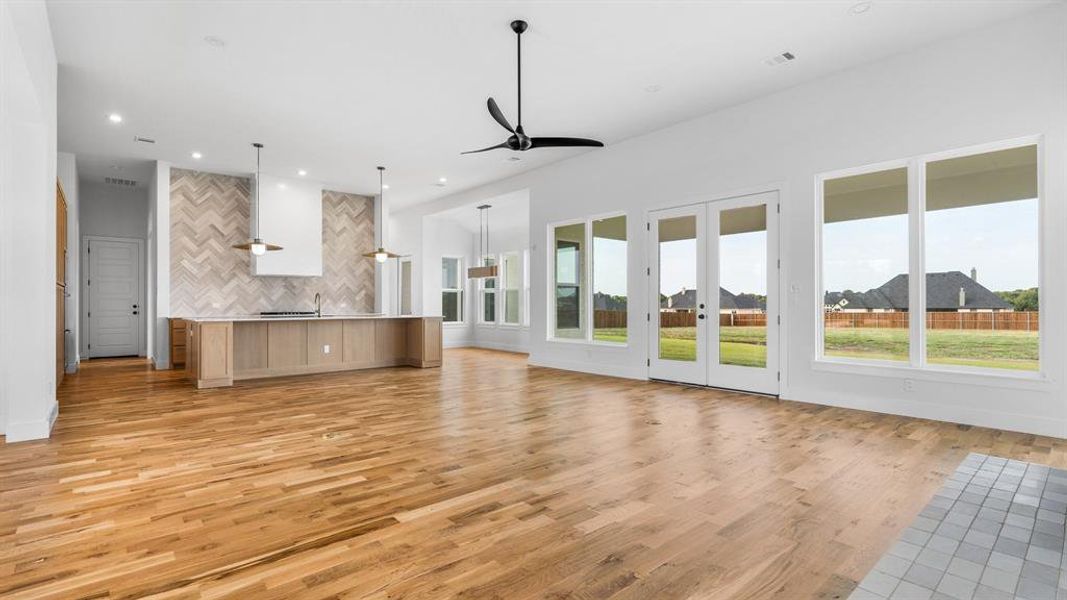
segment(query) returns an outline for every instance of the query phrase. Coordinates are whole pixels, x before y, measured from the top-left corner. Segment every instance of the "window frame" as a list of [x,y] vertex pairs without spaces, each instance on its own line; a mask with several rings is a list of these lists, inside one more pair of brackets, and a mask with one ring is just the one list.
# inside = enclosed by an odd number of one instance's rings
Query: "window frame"
[[[925,228],[926,214],[926,168],[928,163],[1035,145],[1037,158],[1038,244],[1038,291],[1046,290],[1047,254],[1045,230],[1047,212],[1046,201],[1044,135],[1032,135],[918,155],[907,158],[876,163],[817,174],[814,179],[815,227],[814,237],[816,338],[813,365],[815,370],[904,377],[956,382],[973,382],[976,376],[993,380],[1048,382],[1047,319],[1038,311],[1038,370],[1032,372],[960,365],[930,364],[927,360]],[[909,307],[919,307],[908,311],[909,335],[909,358],[907,362],[825,356],[825,332],[823,232],[825,215],[824,184],[828,180],[894,169],[907,168]]]
[[[442,295],[442,324],[447,327],[452,326],[462,326],[466,324],[465,314],[464,291],[464,257],[452,255],[442,255],[442,267],[445,260],[455,260],[457,265],[457,288],[446,288],[442,285],[441,289]],[[443,298],[445,293],[457,293],[458,299],[458,320],[454,321],[445,321],[443,313]]]
[[522,293],[521,308],[522,312],[521,325],[524,328],[529,328],[531,311],[530,304],[531,300],[530,253],[529,247],[522,250]]
[[[613,211],[591,215],[587,217],[564,220],[548,223],[546,231],[546,258],[548,267],[546,281],[546,341],[571,344],[593,345],[614,348],[628,348],[632,337],[628,321],[626,329],[627,333],[627,342],[612,342],[593,339],[594,329],[595,310],[593,306],[594,291],[593,270],[593,222],[613,218],[622,217],[626,218],[626,233],[627,301],[631,297],[629,276],[631,241],[631,219],[627,211]],[[582,290],[581,299],[584,304],[584,309],[580,309],[579,319],[584,315],[587,326],[582,338],[555,337],[556,323],[556,265],[555,228],[576,225],[581,223],[584,227],[585,246],[579,253],[581,265],[581,273],[584,278],[586,290]]]
[[[498,256],[499,274],[497,280],[498,285],[497,290],[504,293],[499,295],[497,318],[497,326],[503,328],[519,328],[523,326],[524,314],[524,304],[522,296],[523,289],[522,284],[523,277],[522,250],[502,251]],[[519,280],[514,288],[518,293],[518,321],[513,324],[506,321],[507,300],[506,296],[508,292],[505,262],[509,257],[519,263]]]

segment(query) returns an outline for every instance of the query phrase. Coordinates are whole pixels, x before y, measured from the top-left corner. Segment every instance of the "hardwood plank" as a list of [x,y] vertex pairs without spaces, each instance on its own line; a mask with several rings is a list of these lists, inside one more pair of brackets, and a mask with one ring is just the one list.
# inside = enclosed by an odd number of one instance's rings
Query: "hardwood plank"
[[1061,467],[1067,466],[1067,441],[708,390],[527,367],[522,355],[471,349],[446,350],[441,369],[378,369],[245,382],[228,389],[194,390],[177,371],[154,371],[145,360],[90,359],[59,388],[62,410],[50,440],[0,446],[0,598],[158,597],[165,598],[566,598],[829,598],[846,596],[968,451],[983,452]]

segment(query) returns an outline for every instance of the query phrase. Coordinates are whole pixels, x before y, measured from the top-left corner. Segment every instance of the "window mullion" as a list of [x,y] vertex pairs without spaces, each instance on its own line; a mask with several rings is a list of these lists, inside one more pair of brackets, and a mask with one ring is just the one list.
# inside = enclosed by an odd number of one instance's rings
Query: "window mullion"
[[593,329],[595,314],[593,307],[593,282],[592,282],[593,270],[592,266],[593,254],[592,220],[588,218],[585,222],[584,251],[583,269],[585,273],[585,284],[583,288],[584,304],[585,304],[584,311],[586,315],[585,330],[585,338],[587,342],[593,341]]
[[913,367],[922,368],[926,365],[926,285],[924,247],[925,188],[925,163],[919,159],[909,162],[908,169],[909,258],[909,362]]

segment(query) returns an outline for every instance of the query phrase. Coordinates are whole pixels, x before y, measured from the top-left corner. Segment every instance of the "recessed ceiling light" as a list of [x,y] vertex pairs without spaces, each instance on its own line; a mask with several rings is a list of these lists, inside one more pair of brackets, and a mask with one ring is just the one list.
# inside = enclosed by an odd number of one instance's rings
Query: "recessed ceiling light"
[[872,1],[866,0],[857,3],[851,6],[849,10],[851,14],[857,15],[865,13],[871,9],[872,5]]
[[198,160],[202,158],[202,154],[199,152],[195,151],[191,153],[192,158]]
[[644,88],[645,91],[649,93],[654,93],[659,92],[662,88],[662,86],[658,84],[652,84],[654,85],[649,85]]
[[298,175],[301,176],[305,176],[307,175],[307,171],[303,169],[299,169],[301,170],[298,170]]
[[118,124],[122,122],[123,118],[120,114],[116,113],[112,113],[108,115],[108,120],[112,123]]
[[447,178],[445,177],[440,177],[438,180],[438,182],[442,184],[447,183]]
[[226,45],[226,41],[218,37],[209,35],[203,38],[204,42],[213,47],[220,48]]

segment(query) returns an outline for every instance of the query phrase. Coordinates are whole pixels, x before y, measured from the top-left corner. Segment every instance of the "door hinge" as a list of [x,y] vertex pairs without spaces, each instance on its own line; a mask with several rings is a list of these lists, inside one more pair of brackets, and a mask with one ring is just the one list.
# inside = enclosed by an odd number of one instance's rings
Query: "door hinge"
[[781,375],[780,371],[778,372],[777,373],[777,380],[780,381],[781,381]]
[[87,286],[91,286],[91,279],[87,279]]
[[91,318],[91,312],[88,312],[87,317]]
[[781,323],[781,317],[779,314],[777,317],[777,324],[780,325]]
[[646,359],[646,366],[650,366],[650,359]]
[[780,203],[776,205],[776,212],[780,214]]
[[780,269],[781,267],[781,260],[779,259],[777,259],[777,268]]
[[649,323],[651,319],[650,317],[650,313],[646,313],[646,319]]
[[650,267],[649,267],[647,268],[646,269],[646,276],[650,276]]
[[650,231],[650,223],[646,223],[646,231]]

